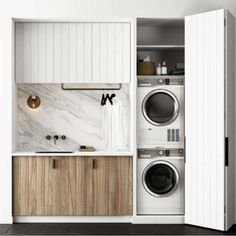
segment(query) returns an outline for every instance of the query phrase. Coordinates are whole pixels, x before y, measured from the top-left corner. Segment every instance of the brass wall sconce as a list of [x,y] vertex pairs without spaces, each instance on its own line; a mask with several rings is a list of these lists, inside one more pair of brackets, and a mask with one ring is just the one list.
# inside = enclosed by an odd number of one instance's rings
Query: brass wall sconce
[[29,96],[27,100],[27,104],[31,109],[35,109],[39,107],[41,103],[41,101],[39,97],[35,95],[30,95],[32,96]]

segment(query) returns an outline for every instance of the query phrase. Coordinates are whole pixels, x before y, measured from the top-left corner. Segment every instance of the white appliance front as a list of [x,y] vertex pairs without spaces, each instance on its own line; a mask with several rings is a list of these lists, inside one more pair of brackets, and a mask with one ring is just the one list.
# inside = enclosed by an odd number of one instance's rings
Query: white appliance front
[[137,191],[138,195],[137,204],[137,215],[180,215],[184,214],[184,162],[183,157],[177,157],[172,156],[170,157],[142,158],[138,158],[138,170]]
[[166,78],[156,76],[152,79],[142,77],[138,79],[138,100],[137,104],[138,128],[138,148],[154,148],[158,146],[173,147],[180,148],[184,146],[184,89],[183,80],[183,76],[167,76]]

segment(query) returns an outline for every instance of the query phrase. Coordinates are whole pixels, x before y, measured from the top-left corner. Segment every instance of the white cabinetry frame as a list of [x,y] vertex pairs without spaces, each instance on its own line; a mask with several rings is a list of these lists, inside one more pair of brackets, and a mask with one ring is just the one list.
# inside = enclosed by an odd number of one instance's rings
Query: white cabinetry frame
[[[235,51],[234,46],[234,31],[235,33],[234,18],[226,11],[223,9],[185,17],[185,66],[186,70],[185,95],[186,113],[185,117],[186,149],[185,181],[186,185],[185,192],[185,223],[221,230],[227,230],[234,222],[234,212],[235,206],[234,202],[235,190],[235,164],[234,160],[235,156],[234,148],[235,144],[235,104],[234,85],[235,75],[234,70],[235,62],[234,55]],[[228,166],[225,159],[227,154],[227,145],[224,140],[228,137]]]
[[16,56],[16,82],[19,83],[130,83],[131,73],[131,22],[89,22],[71,23],[27,22],[18,22],[15,26],[16,38],[15,42]]

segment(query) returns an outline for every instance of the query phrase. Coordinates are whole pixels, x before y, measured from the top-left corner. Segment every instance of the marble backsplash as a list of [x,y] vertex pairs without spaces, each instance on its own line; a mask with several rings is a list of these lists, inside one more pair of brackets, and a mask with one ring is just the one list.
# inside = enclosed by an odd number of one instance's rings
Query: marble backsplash
[[[101,102],[102,93],[113,93],[113,91],[95,91],[62,90],[60,84],[18,84],[17,89],[17,151],[66,150],[78,150],[79,145],[89,145],[93,146],[98,150],[105,150],[106,146],[103,135],[103,114]],[[129,87],[127,84],[123,84],[121,90],[114,92],[122,103],[126,115],[125,119],[129,122]],[[39,108],[34,110],[30,109],[27,105],[27,98],[31,95],[38,95],[41,100],[41,104]],[[56,146],[52,140],[46,140],[46,135],[66,135],[67,139],[66,140],[58,139]]]

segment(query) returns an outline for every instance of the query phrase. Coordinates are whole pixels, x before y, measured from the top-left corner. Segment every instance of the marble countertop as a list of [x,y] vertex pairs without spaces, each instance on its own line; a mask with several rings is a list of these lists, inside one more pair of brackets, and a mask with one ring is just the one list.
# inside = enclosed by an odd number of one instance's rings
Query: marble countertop
[[25,152],[17,151],[12,153],[12,156],[68,156],[66,157],[71,156],[131,156],[134,154],[130,151],[109,151],[105,150],[107,151],[102,151],[86,152],[76,151],[72,153],[56,153],[58,152],[52,153],[38,153],[30,151],[29,152]]

